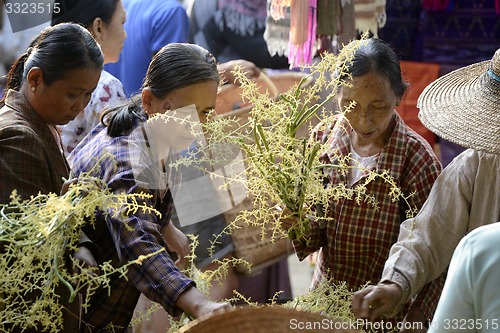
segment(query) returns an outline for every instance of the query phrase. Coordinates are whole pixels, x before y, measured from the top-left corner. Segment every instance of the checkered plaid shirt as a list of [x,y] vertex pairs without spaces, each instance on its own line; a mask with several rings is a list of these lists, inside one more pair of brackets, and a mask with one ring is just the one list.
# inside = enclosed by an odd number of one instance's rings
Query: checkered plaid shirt
[[[307,241],[294,242],[296,253],[301,260],[317,250],[322,249],[318,264],[324,276],[314,276],[313,285],[317,285],[323,277],[346,282],[349,288],[358,289],[367,282],[376,283],[380,278],[392,244],[397,241],[400,225],[406,218],[405,212],[408,208],[404,201],[393,201],[389,195],[390,185],[379,176],[367,185],[367,193],[375,195],[379,210],[364,201],[359,204],[354,200],[342,199],[338,202],[333,202],[331,210],[327,214],[331,219],[325,225],[311,222],[311,231]],[[375,170],[380,173],[384,170],[389,170],[390,174],[405,195],[415,192],[409,199],[410,206],[420,209],[427,197],[434,182],[441,170],[441,164],[426,141],[404,124],[399,115],[395,114],[396,125],[387,145],[380,152]],[[331,147],[330,152],[321,157],[323,163],[337,164],[339,154],[346,157],[350,152],[350,127],[345,117],[339,116],[336,122],[328,127],[324,132],[318,132],[316,137]],[[421,310],[430,318],[436,306],[441,290],[437,284],[421,294],[422,298]],[[335,185],[343,183],[348,186],[348,175],[342,173],[336,168],[329,168],[326,174],[330,184]],[[363,182],[363,178],[353,185]]]
[[[75,149],[69,158],[73,174],[78,175],[93,169],[96,176],[104,180],[114,193],[142,193],[151,194],[152,198],[141,201],[163,213],[160,219],[154,214],[140,211],[123,219],[118,219],[98,213],[95,228],[91,226],[85,228],[86,233],[98,248],[98,264],[111,260],[113,266],[119,267],[139,257],[166,248],[160,230],[169,223],[172,206],[171,190],[157,190],[151,189],[138,180],[135,168],[132,164],[142,160],[132,156],[138,149],[129,149],[135,147],[140,148],[136,141],[128,136],[109,137],[104,126],[98,125]],[[106,288],[99,289],[93,296],[85,318],[86,323],[92,325],[92,332],[103,330],[107,326],[114,325],[114,332],[123,332],[129,324],[140,293],[160,304],[172,315],[178,315],[182,311],[174,305],[180,294],[195,283],[177,269],[168,253],[164,251],[142,262],[142,265],[131,265],[128,269],[127,280],[118,276],[111,276],[111,290],[109,295]]]

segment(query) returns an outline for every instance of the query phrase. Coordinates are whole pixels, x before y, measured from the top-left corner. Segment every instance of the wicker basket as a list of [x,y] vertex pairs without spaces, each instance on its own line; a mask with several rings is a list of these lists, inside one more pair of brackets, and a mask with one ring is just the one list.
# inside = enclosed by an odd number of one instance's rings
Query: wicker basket
[[[271,230],[262,237],[262,227],[259,225],[250,225],[242,221],[239,221],[235,224],[240,227],[232,232],[232,238],[235,248],[234,257],[244,259],[251,264],[252,268],[250,271],[243,265],[236,266],[236,270],[241,273],[250,275],[257,274],[260,270],[285,258],[293,252],[293,248],[288,238],[272,239]],[[249,113],[252,109],[251,105],[242,100],[241,93],[241,88],[231,84],[223,86],[217,97],[216,112],[220,117],[236,117],[242,123],[247,121]],[[271,99],[276,99],[280,93],[284,93],[300,82],[307,74],[295,72],[287,72],[269,76],[261,72],[261,76],[256,81],[261,93],[268,92]],[[224,213],[227,224],[233,222],[241,210],[253,210],[253,200],[247,197],[244,201],[232,209]],[[301,87],[306,88],[315,81],[310,75]],[[308,128],[306,123],[303,127],[304,131],[298,133],[298,136],[307,135]]]
[[[271,230],[264,230],[266,234],[262,235],[263,230],[261,225],[255,225],[239,220],[234,223],[238,228],[233,230],[231,235],[234,246],[234,257],[246,260],[252,266],[249,271],[245,265],[239,265],[235,267],[236,271],[244,274],[253,275],[257,274],[263,269],[287,257],[294,252],[293,247],[290,241],[287,237],[275,238],[273,239]],[[227,223],[232,223],[242,210],[247,210],[251,211],[253,208],[253,201],[249,196],[232,209],[224,213],[224,217]]]
[[[237,117],[241,123],[247,122],[249,113],[253,106],[241,98],[241,88],[232,84],[226,84],[221,89],[217,96],[216,109],[216,115],[223,117]],[[298,72],[286,72],[268,76],[262,71],[260,76],[255,81],[261,93],[268,93],[271,99],[277,99],[280,93],[286,92],[299,83],[307,74]],[[317,119],[314,119],[303,125],[299,130],[297,135],[301,137],[307,135],[309,126],[317,124]],[[301,88],[306,88],[314,83],[314,78],[310,75],[303,84]]]
[[320,314],[308,312],[276,306],[250,307],[246,306],[231,309],[223,312],[217,312],[211,315],[200,318],[189,323],[181,328],[177,333],[273,333],[296,332],[323,332],[346,333],[359,333],[359,330],[343,329],[341,328],[347,326]]

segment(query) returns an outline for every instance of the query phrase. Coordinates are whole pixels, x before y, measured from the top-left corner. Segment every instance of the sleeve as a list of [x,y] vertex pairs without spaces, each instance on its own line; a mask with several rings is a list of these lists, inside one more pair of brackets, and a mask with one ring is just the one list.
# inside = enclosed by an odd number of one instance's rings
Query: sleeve
[[[128,270],[128,276],[132,279],[138,290],[151,300],[160,304],[172,315],[179,315],[182,311],[175,305],[181,293],[195,284],[179,271],[166,250],[166,246],[160,232],[160,226],[157,216],[152,212],[140,210],[132,214],[123,213],[121,218],[107,216],[107,224],[114,241],[120,261],[124,264],[160,250],[165,250],[149,258],[144,260],[141,265],[131,265]],[[137,194],[142,193],[154,195],[151,191],[137,186],[132,173],[127,171],[117,173],[109,185],[113,192],[125,192],[129,194]],[[138,202],[151,207],[155,207],[151,198],[142,197],[137,197]]]
[[469,216],[477,160],[469,158],[463,154],[456,158],[439,176],[433,186],[428,198],[415,218],[408,219],[401,224],[398,240],[392,247],[386,263],[381,281],[391,281],[401,286],[406,301],[410,297],[414,296],[426,283],[439,277],[446,269],[456,246],[467,231],[469,226]]
[[[412,179],[409,193],[414,193],[414,195],[409,198],[409,204],[414,207],[420,210],[428,197],[433,185],[442,169],[439,160],[431,155],[426,154],[428,160],[423,163],[415,163],[413,167],[420,170],[413,173],[415,177]],[[426,284],[423,288],[413,300],[411,307],[418,307],[428,319],[432,318],[438,302],[446,276],[446,272],[443,272],[439,278]],[[424,165],[427,164],[427,168],[421,169],[421,165]]]
[[0,179],[3,183],[0,187],[0,203],[9,203],[11,194],[14,188],[23,199],[28,199],[31,195],[36,195],[38,192],[47,193],[51,192],[50,174],[44,153],[45,149],[43,143],[36,134],[30,128],[23,126],[10,126],[0,130]]
[[460,242],[453,255],[450,265],[447,279],[433,321],[430,326],[429,332],[454,332],[465,329],[471,332],[497,332],[500,325],[500,290],[497,285],[500,278],[500,272],[498,268],[500,263],[500,253],[494,250],[500,237],[500,224],[495,223],[484,227],[481,227],[472,232]]
[[151,48],[150,53],[154,54],[159,51],[162,47],[170,43],[177,42],[188,42],[189,24],[189,19],[185,10],[179,3],[174,6],[167,5],[169,6],[163,10],[159,9],[154,12],[157,14],[152,17],[152,21]]

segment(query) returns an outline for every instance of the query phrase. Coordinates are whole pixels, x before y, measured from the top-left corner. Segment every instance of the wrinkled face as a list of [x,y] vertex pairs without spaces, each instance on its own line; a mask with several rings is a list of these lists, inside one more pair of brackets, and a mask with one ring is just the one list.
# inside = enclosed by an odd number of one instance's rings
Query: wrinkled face
[[126,20],[126,12],[121,1],[116,4],[116,9],[113,15],[111,22],[107,24],[103,22],[102,26],[101,37],[96,39],[100,44],[104,57],[105,63],[112,63],[118,61],[127,35],[124,29],[124,24]]
[[[182,150],[187,149],[194,140],[193,130],[198,135],[202,134],[201,124],[205,123],[208,115],[215,107],[218,85],[216,81],[205,81],[173,91],[162,99],[154,98],[147,112],[151,115],[158,113],[168,113],[172,110],[176,110],[176,117],[179,121],[169,121],[165,128],[164,140],[168,140],[169,145],[176,150]],[[187,119],[187,122],[182,123],[180,119]],[[198,125],[193,128],[193,122]]]
[[[74,119],[88,104],[92,93],[96,87],[101,74],[101,68],[92,67],[70,70],[64,75],[62,79],[56,81],[49,85],[45,84],[42,79],[43,75],[36,80],[29,81],[30,86],[36,89],[28,92],[28,98],[34,109],[44,120],[48,125],[63,125]],[[34,68],[29,71],[39,70]]]
[[353,87],[342,87],[337,95],[337,100],[341,111],[345,110],[353,100],[356,104],[353,109],[345,114],[353,130],[352,134],[364,144],[374,143],[384,146],[387,142],[392,132],[391,122],[398,99],[391,87],[388,79],[374,72],[370,72],[361,76],[354,77],[351,83]]

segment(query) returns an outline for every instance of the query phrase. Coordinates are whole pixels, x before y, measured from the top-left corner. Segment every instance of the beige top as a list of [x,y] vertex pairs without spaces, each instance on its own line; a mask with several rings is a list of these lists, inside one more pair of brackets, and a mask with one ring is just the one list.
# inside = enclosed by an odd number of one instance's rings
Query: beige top
[[403,290],[403,302],[412,297],[428,282],[434,280],[448,267],[454,250],[461,239],[470,231],[480,226],[500,221],[500,155],[481,152],[468,149],[455,158],[447,167],[436,180],[428,198],[417,216],[402,223],[398,240],[391,248],[390,255],[386,263],[381,281],[391,281],[401,286]]

